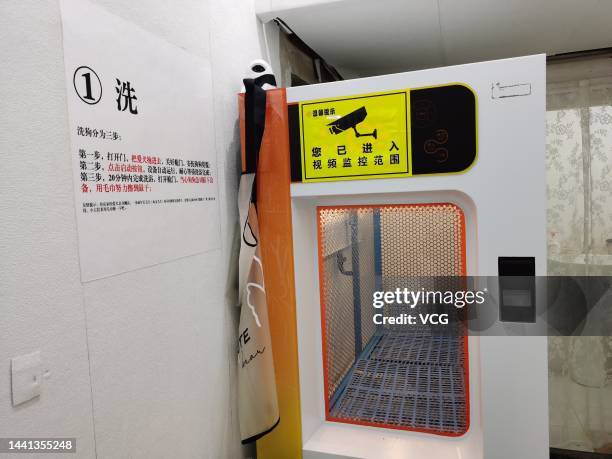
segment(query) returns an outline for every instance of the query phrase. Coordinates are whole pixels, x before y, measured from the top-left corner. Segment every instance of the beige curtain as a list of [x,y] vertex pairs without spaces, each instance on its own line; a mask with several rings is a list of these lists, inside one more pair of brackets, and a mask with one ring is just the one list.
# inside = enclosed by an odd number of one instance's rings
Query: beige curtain
[[[606,58],[549,64],[547,95],[547,179],[548,201],[548,275],[612,276],[612,165],[612,75],[612,59]],[[550,439],[551,447],[587,451],[612,452],[612,340],[608,337],[550,337],[549,342],[549,375]],[[611,301],[610,290],[601,301]]]

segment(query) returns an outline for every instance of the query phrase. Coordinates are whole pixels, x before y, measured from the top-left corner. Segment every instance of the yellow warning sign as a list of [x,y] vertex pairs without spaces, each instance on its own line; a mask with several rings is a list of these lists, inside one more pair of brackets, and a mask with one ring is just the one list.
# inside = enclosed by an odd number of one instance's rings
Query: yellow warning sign
[[410,103],[409,90],[376,93],[347,97],[303,102],[299,104],[301,140],[302,178],[303,182],[314,181],[328,181],[411,176],[410,153]]

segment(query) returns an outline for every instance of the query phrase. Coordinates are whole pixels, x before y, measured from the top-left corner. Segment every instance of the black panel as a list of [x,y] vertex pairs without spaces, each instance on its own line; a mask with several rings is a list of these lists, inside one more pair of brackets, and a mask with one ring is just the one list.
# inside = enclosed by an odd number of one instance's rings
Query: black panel
[[535,257],[498,257],[498,270],[499,276],[535,276]]
[[498,257],[500,320],[510,322],[535,322],[536,316],[535,266],[535,257]]
[[413,175],[459,172],[468,168],[475,161],[477,152],[476,117],[476,103],[475,96],[469,88],[461,85],[452,85],[437,87],[411,90],[411,128],[412,162]]
[[299,104],[290,104],[288,108],[289,134],[290,150],[291,178],[291,182],[298,182],[302,181],[301,158],[301,144],[299,118]]

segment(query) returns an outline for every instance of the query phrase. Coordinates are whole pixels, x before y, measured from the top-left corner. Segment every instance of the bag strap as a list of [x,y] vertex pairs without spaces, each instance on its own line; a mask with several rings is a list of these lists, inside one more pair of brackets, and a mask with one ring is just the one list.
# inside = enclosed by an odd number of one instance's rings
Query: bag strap
[[[258,82],[254,79],[244,79],[245,93],[245,145],[246,173],[256,173],[261,145],[265,127],[266,95],[266,91],[261,87],[265,82]],[[256,203],[255,181],[254,180],[251,202]]]

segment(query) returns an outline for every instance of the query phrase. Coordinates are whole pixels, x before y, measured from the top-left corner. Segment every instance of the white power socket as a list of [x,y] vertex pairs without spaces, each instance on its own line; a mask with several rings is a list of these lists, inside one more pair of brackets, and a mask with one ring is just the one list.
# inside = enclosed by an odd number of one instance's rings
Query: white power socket
[[11,359],[11,371],[12,403],[14,407],[32,399],[40,395],[41,391],[42,379],[43,374],[40,351],[37,351],[30,354],[19,356]]

